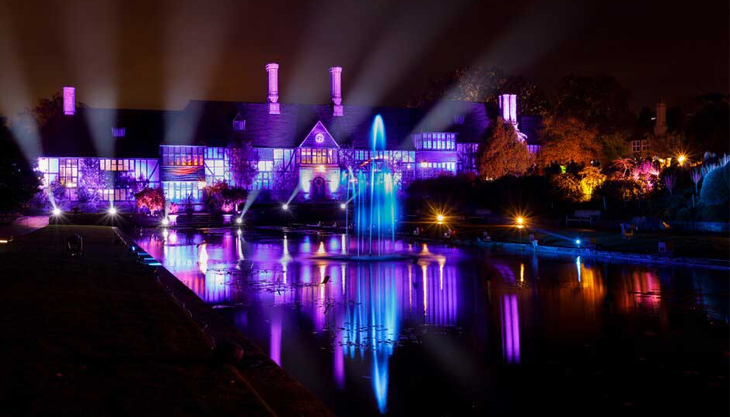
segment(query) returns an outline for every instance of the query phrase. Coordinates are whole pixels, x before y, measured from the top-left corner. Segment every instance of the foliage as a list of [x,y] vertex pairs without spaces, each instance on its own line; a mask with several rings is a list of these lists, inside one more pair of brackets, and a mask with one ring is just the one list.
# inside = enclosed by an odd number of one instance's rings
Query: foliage
[[165,204],[165,200],[163,190],[160,188],[146,188],[135,194],[136,203],[138,208],[147,208],[153,215],[164,208]]
[[686,132],[689,146],[698,151],[708,151],[718,153],[725,153],[730,152],[730,107],[727,94],[712,94],[699,97],[697,101],[699,107],[692,117],[689,121]]
[[600,136],[601,152],[600,157],[601,165],[605,167],[610,165],[612,162],[625,157],[631,153],[629,142],[629,134],[625,131],[617,131],[605,134]]
[[211,210],[222,210],[228,212],[232,211],[235,205],[243,203],[246,199],[247,191],[238,187],[230,187],[227,183],[219,181],[209,186],[205,187],[204,192],[206,204]]
[[686,142],[684,133],[680,132],[669,132],[661,136],[656,136],[652,134],[647,135],[648,144],[652,154],[662,158],[673,157],[682,152],[686,149]]
[[60,181],[57,180],[50,183],[49,188],[55,202],[59,202],[63,201],[66,197],[66,186]]
[[550,180],[551,182],[551,186],[557,191],[560,198],[567,201],[578,202],[583,200],[583,193],[580,179],[576,176],[570,173],[564,173],[552,176]]
[[30,201],[38,191],[40,183],[37,173],[35,173],[20,149],[13,140],[4,118],[0,116],[0,195],[3,197],[0,200],[0,213],[14,212],[26,207]]
[[583,194],[582,199],[589,202],[592,197],[594,190],[600,186],[605,181],[606,177],[599,168],[592,166],[586,166],[579,174],[581,178],[580,181],[581,190]]
[[[37,126],[42,127],[56,115],[63,112],[63,96],[61,92],[56,92],[49,98],[40,99],[38,103],[30,112],[34,117],[37,123]],[[77,101],[76,105],[76,109],[86,107],[83,103]]]
[[101,198],[100,190],[108,188],[108,180],[105,172],[99,169],[99,163],[98,159],[92,158],[85,158],[80,161],[79,168],[78,199],[80,203],[87,205],[90,209],[95,210]]
[[551,116],[544,119],[544,126],[541,135],[545,143],[540,152],[540,160],[543,167],[556,163],[567,165],[571,163],[587,165],[601,156],[601,147],[597,140],[597,133],[596,129],[588,127],[585,123],[574,117],[563,118]]
[[168,208],[168,214],[177,214],[179,210],[179,205],[175,202],[171,202]]
[[580,120],[588,126],[603,134],[631,127],[634,121],[634,117],[628,106],[628,93],[613,77],[605,76],[592,77],[568,76],[559,81],[557,88],[555,107],[555,114]]
[[726,163],[725,165],[715,168],[706,175],[703,181],[703,185],[700,193],[700,197],[703,204],[710,205],[720,205],[728,203],[730,200],[730,163]]
[[516,131],[513,125],[504,123],[501,117],[498,118],[494,128],[480,151],[480,165],[479,167],[482,178],[491,179],[496,179],[508,175],[519,176],[525,174],[532,164],[532,158],[525,143],[518,139]]
[[487,103],[496,107],[499,95],[507,93],[517,95],[518,112],[522,114],[535,115],[543,115],[549,108],[547,97],[543,90],[534,83],[519,76],[507,76],[500,68],[474,67],[463,66],[432,79],[422,95],[411,101],[410,105],[417,106],[444,99]]
[[231,141],[230,150],[230,170],[232,183],[243,188],[248,188],[252,183],[256,175],[257,169],[255,160],[253,153],[253,147],[250,141],[240,140],[235,139]]
[[671,194],[673,194],[674,189],[676,185],[676,175],[672,173],[670,173],[663,176],[663,183],[664,185],[670,193]]

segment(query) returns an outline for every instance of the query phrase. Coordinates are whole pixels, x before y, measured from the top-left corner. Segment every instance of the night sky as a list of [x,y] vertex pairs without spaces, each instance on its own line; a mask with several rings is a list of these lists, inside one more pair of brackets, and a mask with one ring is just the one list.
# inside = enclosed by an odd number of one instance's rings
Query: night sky
[[442,0],[426,1],[365,0],[269,1],[124,1],[102,0],[78,1],[2,0],[0,14],[0,111],[7,114],[52,94],[66,84],[77,86],[78,99],[92,106],[134,108],[180,108],[190,99],[265,101],[266,62],[280,62],[280,93],[282,102],[324,103],[329,101],[329,66],[343,66],[344,104],[403,104],[435,75],[462,65],[493,65],[535,80],[551,94],[558,79],[565,75],[614,75],[631,93],[631,103],[635,110],[662,97],[672,105],[706,92],[729,92],[729,8],[727,0],[697,0],[690,2],[612,0],[543,2]]

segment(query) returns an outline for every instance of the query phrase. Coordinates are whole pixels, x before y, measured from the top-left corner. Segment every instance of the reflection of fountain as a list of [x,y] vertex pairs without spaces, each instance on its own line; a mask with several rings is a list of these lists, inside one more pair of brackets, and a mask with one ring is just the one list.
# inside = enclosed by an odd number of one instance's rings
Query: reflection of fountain
[[358,256],[362,253],[382,255],[386,253],[392,252],[395,235],[396,204],[393,177],[385,155],[386,137],[382,116],[377,115],[373,121],[371,129],[371,142],[372,158],[360,168],[355,175],[357,180],[352,185],[354,189],[354,201]]

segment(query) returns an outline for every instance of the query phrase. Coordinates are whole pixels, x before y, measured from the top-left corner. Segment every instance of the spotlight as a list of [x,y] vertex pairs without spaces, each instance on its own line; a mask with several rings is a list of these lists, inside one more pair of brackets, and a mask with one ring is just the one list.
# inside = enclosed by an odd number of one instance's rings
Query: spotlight
[[680,166],[682,166],[686,160],[686,155],[682,154],[680,154],[679,156],[678,154],[677,160]]
[[525,224],[525,220],[522,216],[518,216],[515,221],[517,225],[521,226]]
[[242,224],[243,222],[242,217],[237,217],[236,219],[236,223],[238,224]]
[[444,220],[444,215],[440,214],[438,214],[437,217],[436,216],[438,222],[443,222]]
[[289,208],[288,204],[283,204],[282,207],[282,209],[286,211],[286,210],[290,209]]
[[341,203],[340,206],[341,209],[344,210],[347,208],[347,204],[345,203]]
[[62,213],[61,209],[56,207],[57,208],[53,208],[52,213],[53,216],[60,216]]
[[169,224],[169,220],[166,216],[165,218],[163,218],[161,222],[162,226],[168,226]]
[[241,236],[242,235],[242,231],[241,229],[237,229],[237,232],[236,232],[238,236]]
[[117,209],[113,206],[109,208],[108,213],[113,216],[117,214]]
[[581,239],[575,239],[575,242],[576,246],[580,246],[581,244]]

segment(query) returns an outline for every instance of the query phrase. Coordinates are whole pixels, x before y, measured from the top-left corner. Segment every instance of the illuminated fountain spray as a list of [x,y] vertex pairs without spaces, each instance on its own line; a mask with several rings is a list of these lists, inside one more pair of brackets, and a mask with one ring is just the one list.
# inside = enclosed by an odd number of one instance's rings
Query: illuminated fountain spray
[[372,156],[369,162],[360,168],[355,174],[357,181],[351,184],[354,188],[355,220],[357,232],[357,244],[358,256],[362,253],[382,255],[393,249],[395,238],[395,221],[397,213],[395,190],[393,176],[384,152],[386,148],[386,133],[382,117],[378,115],[374,118],[371,128],[371,142]]

